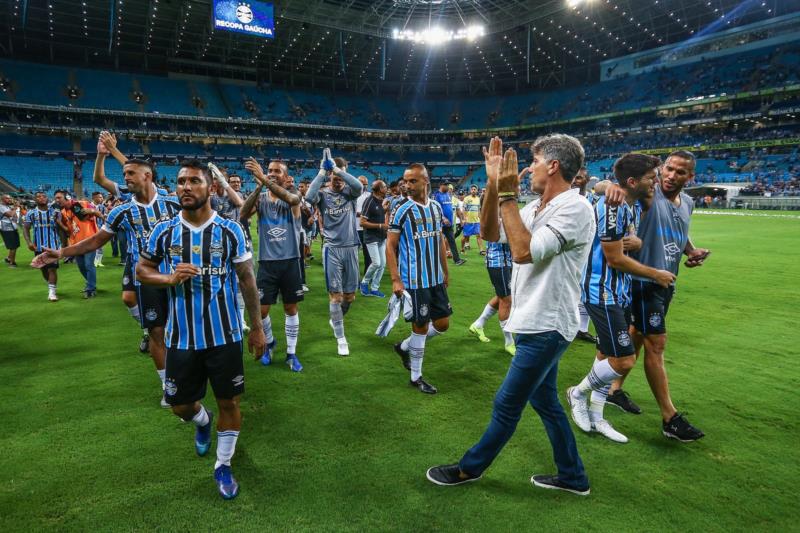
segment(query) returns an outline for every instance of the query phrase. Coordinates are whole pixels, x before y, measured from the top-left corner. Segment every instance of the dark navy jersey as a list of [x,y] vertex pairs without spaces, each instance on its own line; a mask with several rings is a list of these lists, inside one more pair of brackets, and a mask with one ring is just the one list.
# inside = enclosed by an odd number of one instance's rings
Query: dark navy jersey
[[59,237],[57,221],[61,216],[60,211],[52,206],[42,210],[37,207],[28,211],[25,217],[25,223],[32,228],[33,238],[33,243],[37,252],[41,251],[43,247],[54,249],[61,249],[61,241]]
[[625,203],[617,207],[607,206],[605,196],[601,196],[594,207],[597,230],[593,240],[588,263],[582,281],[582,302],[598,305],[619,305],[626,308],[630,303],[631,297],[631,278],[630,274],[617,270],[609,266],[602,249],[602,242],[612,242],[622,240],[625,235],[631,233],[635,234],[640,222],[641,212],[641,206],[637,201],[632,207]]
[[181,207],[175,196],[156,195],[149,204],[142,204],[133,199],[112,209],[108,215],[102,229],[110,233],[116,233],[121,230],[125,232],[128,244],[128,252],[134,268],[141,250],[145,248],[151,232],[159,222],[171,219],[180,211]]
[[147,260],[165,265],[171,273],[179,263],[189,263],[202,269],[200,274],[185,282],[169,288],[169,309],[165,339],[168,347],[185,350],[192,349],[199,350],[241,341],[243,325],[240,320],[236,301],[237,281],[234,264],[250,260],[252,256],[248,242],[240,223],[220,217],[216,212],[202,227],[195,227],[184,220],[181,214],[169,220],[161,222],[154,228],[141,255]]
[[399,233],[399,267],[401,279],[407,289],[429,288],[443,283],[444,277],[440,259],[440,238],[442,226],[442,214],[441,207],[438,203],[430,201],[425,205],[419,204],[409,199],[402,199],[396,205],[390,217],[389,232]]

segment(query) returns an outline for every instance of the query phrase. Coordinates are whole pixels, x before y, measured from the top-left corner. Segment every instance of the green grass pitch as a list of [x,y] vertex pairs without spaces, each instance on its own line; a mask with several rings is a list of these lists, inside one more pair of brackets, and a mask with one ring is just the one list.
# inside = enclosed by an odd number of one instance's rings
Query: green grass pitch
[[[691,233],[696,244],[714,250],[705,267],[682,270],[668,321],[670,336],[666,358],[674,402],[708,436],[695,444],[681,444],[661,436],[659,414],[639,364],[625,387],[645,410],[639,417],[608,408],[607,417],[632,440],[624,446],[576,430],[577,443],[591,480],[592,494],[587,498],[536,489],[529,484],[530,474],[554,471],[549,445],[538,417],[529,408],[506,448],[479,483],[450,488],[431,485],[424,477],[428,466],[455,461],[478,439],[489,421],[493,396],[509,365],[496,317],[485,328],[492,342],[482,345],[465,331],[492,293],[481,259],[473,248],[464,267],[451,267],[450,295],[454,310],[450,330],[427,345],[424,374],[441,392],[433,398],[413,390],[391,346],[409,332],[401,322],[386,340],[373,335],[384,313],[386,300],[358,297],[345,321],[352,356],[340,359],[327,319],[328,309],[318,252],[308,272],[311,289],[300,308],[301,328],[298,354],[306,369],[298,375],[279,362],[265,369],[246,356],[246,392],[242,400],[243,425],[233,466],[242,490],[236,501],[222,502],[212,481],[213,451],[204,459],[194,456],[192,428],[158,407],[157,378],[150,360],[137,352],[139,333],[120,301],[121,271],[106,248],[106,267],[99,271],[99,295],[94,301],[81,300],[82,280],[74,265],[59,269],[59,303],[50,303],[40,274],[27,266],[32,254],[22,251],[17,271],[1,266],[0,418],[4,427],[0,437],[0,531],[74,530],[247,531],[440,530],[471,531],[592,530],[655,531],[797,530],[799,514],[796,493],[799,469],[797,314],[800,290],[800,223],[798,218],[695,215]],[[559,391],[581,379],[592,361],[594,348],[576,342],[562,358]],[[280,350],[285,349],[280,309],[272,314]],[[391,290],[387,273],[382,289]]]

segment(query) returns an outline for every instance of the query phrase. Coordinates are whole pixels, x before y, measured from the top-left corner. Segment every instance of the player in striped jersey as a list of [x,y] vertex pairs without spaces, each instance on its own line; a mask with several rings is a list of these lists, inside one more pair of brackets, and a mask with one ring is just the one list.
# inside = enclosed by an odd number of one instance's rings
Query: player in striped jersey
[[582,281],[582,300],[595,326],[597,333],[597,354],[593,365],[586,377],[576,386],[568,388],[567,395],[573,419],[580,429],[587,432],[597,432],[616,442],[626,443],[628,438],[614,429],[603,417],[603,411],[610,386],[616,379],[628,373],[636,361],[633,343],[630,334],[631,274],[648,278],[663,287],[668,287],[675,279],[675,275],[668,271],[645,266],[627,255],[622,241],[630,226],[637,226],[641,212],[639,201],[653,196],[657,168],[661,162],[657,157],[641,154],[625,154],[614,163],[614,174],[625,193],[626,201],[617,207],[607,204],[605,196],[601,198],[594,207],[597,230]]
[[170,220],[160,222],[153,230],[136,269],[137,276],[144,284],[169,288],[169,317],[166,336],[168,345],[166,395],[173,412],[182,419],[195,425],[195,448],[198,455],[204,456],[210,448],[213,414],[200,403],[210,381],[219,410],[217,425],[217,458],[214,469],[214,478],[221,496],[229,500],[238,494],[239,486],[232,474],[230,465],[241,426],[239,399],[244,390],[244,371],[242,357],[242,323],[236,308],[237,276],[244,297],[251,326],[248,342],[249,351],[259,359],[266,345],[264,333],[258,325],[260,311],[249,243],[239,223],[222,217],[211,209],[209,201],[212,178],[208,167],[196,161],[182,163],[177,180],[177,191],[183,211]]
[[442,232],[442,213],[440,205],[427,197],[430,181],[426,166],[416,163],[407,167],[403,177],[408,197],[397,204],[391,214],[386,253],[394,294],[398,297],[403,297],[405,290],[410,294],[412,303],[412,334],[407,338],[393,347],[411,373],[410,385],[427,394],[435,394],[437,389],[422,379],[422,368],[426,339],[441,334],[449,328],[449,317],[452,311],[447,292],[448,272],[444,239]]
[[[101,215],[95,220],[99,229],[104,222],[108,211],[104,203],[103,193],[97,191],[92,194],[92,202],[93,206]],[[103,247],[100,247],[96,252],[94,263],[95,267],[105,267],[102,263],[103,255]]]
[[[163,387],[166,349],[164,343],[164,328],[167,316],[167,295],[165,290],[141,286],[134,277],[135,266],[151,232],[158,222],[172,218],[180,209],[176,197],[157,195],[152,184],[153,169],[151,162],[140,160],[129,160],[124,164],[123,172],[127,187],[134,193],[134,198],[112,209],[103,226],[95,235],[76,244],[59,250],[45,250],[51,259],[80,255],[98,249],[107,243],[117,231],[124,230],[128,240],[128,260],[123,279],[122,298],[132,316],[149,334],[149,350]],[[162,407],[169,407],[162,397]]]
[[[61,245],[58,229],[58,220],[61,216],[60,210],[50,206],[46,192],[37,192],[34,197],[36,207],[26,214],[23,225],[23,235],[30,250],[38,254],[46,248],[58,249]],[[56,293],[57,285],[57,277],[58,261],[42,266],[41,272],[48,285],[48,301],[59,301]],[[29,233],[33,227],[33,240]]]

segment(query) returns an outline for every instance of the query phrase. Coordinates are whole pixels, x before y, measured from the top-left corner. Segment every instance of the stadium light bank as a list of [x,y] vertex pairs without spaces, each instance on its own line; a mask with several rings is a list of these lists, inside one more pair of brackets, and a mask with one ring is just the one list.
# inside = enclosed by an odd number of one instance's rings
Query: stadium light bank
[[399,29],[395,28],[392,32],[393,39],[411,41],[415,43],[426,44],[433,46],[441,45],[452,41],[461,40],[466,40],[471,42],[485,35],[485,28],[480,25],[472,25],[455,31],[446,29],[436,26],[417,31],[408,29]]

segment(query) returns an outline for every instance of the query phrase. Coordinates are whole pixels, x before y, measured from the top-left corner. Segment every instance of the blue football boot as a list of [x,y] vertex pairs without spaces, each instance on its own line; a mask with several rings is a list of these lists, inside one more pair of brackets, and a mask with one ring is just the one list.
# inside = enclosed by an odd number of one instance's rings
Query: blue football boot
[[260,361],[263,366],[269,366],[272,361],[272,350],[276,345],[276,341],[274,338],[273,341],[267,344],[264,353],[261,358]]
[[213,418],[213,413],[209,410],[207,410],[209,422],[204,426],[196,426],[195,443],[195,449],[198,456],[203,457],[208,453],[211,443],[211,434]]
[[217,483],[219,492],[223,499],[229,500],[234,498],[238,495],[239,489],[238,483],[233,476],[231,471],[231,467],[227,465],[222,465],[214,470],[214,478]]
[[287,354],[285,362],[290,368],[294,372],[299,372],[303,370],[303,367],[299,360],[295,354]]

